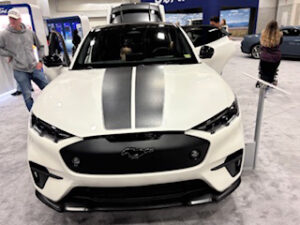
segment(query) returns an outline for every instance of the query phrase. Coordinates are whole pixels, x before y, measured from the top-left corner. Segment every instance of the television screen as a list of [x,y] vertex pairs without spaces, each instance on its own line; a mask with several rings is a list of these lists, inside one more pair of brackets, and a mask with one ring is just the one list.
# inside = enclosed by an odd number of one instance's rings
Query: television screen
[[201,22],[203,18],[203,14],[201,13],[170,13],[166,13],[166,22],[169,22],[174,23],[179,22],[181,26],[190,25],[192,22],[192,20],[201,20]]
[[230,28],[244,28],[249,26],[250,8],[245,8],[247,9],[240,9],[226,10],[222,10],[220,14],[220,18],[226,20],[227,24]]

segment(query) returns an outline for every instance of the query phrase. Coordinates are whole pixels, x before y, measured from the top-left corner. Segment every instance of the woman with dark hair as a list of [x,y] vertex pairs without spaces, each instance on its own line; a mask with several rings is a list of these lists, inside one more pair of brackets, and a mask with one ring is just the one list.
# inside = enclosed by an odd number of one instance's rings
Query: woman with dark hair
[[273,21],[269,22],[266,27],[262,32],[260,40],[261,49],[260,60],[260,67],[259,65],[260,75],[261,79],[262,79],[270,83],[274,83],[274,78],[277,72],[277,69],[280,63],[281,57],[281,53],[279,47],[282,42],[282,37],[283,35],[281,31],[279,30],[277,21],[273,20]]

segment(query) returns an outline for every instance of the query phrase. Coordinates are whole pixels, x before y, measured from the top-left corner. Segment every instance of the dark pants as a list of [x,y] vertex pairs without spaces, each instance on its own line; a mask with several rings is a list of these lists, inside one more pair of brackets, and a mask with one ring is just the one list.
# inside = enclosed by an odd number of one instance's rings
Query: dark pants
[[259,68],[260,77],[261,79],[270,83],[273,83],[275,75],[277,74],[277,69],[280,63],[280,61],[278,62],[270,62],[262,61],[261,59],[260,63]]
[[34,70],[32,73],[19,71],[14,70],[14,77],[20,87],[26,106],[29,111],[31,110],[33,104],[33,100],[31,96],[31,80],[33,80],[38,86],[41,90],[48,84],[48,82],[45,76],[42,71],[38,70]]

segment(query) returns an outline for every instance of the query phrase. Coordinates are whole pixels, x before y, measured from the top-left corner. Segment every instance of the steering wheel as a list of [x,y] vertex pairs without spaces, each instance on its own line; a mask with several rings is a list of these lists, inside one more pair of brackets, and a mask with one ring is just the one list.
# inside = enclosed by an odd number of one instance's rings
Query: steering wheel
[[170,51],[170,49],[166,47],[157,47],[159,48],[155,48],[152,52],[153,57],[154,56],[158,56],[160,55],[165,56],[163,55],[168,55]]

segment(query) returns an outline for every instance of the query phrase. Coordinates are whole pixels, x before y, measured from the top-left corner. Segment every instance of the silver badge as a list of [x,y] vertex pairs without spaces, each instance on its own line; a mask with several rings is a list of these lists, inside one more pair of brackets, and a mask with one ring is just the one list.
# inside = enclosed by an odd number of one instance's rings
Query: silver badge
[[126,156],[130,159],[132,160],[136,160],[147,154],[149,154],[153,152],[154,152],[154,148],[140,148],[130,147],[126,147],[126,148],[122,150],[121,155],[122,156]]

